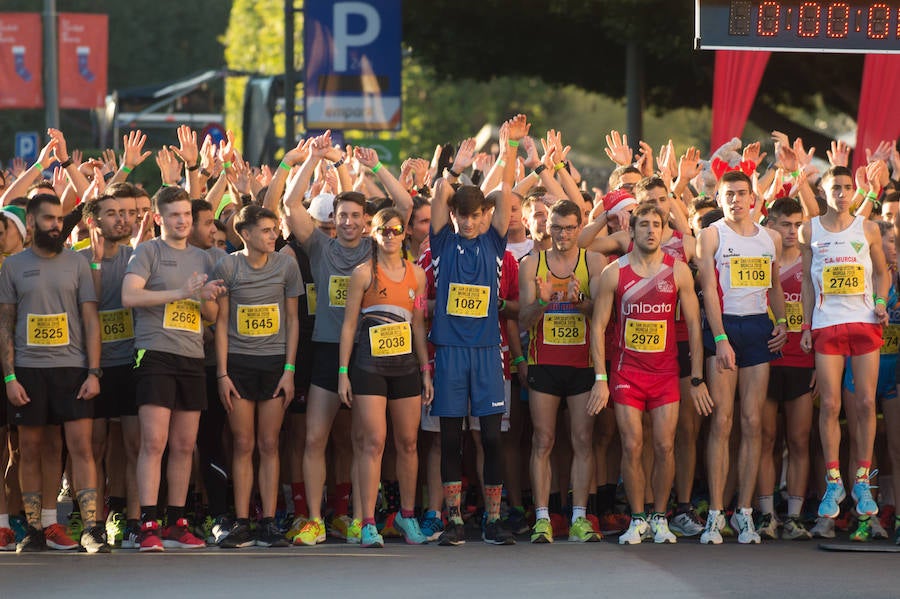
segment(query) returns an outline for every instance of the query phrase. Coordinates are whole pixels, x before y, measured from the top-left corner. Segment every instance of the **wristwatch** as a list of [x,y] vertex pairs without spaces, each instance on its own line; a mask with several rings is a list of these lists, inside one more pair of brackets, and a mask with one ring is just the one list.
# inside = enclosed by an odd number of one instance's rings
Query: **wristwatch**
[[700,385],[705,383],[705,382],[704,378],[692,377],[690,381],[692,387],[699,387]]
[[98,380],[102,378],[103,374],[103,370],[100,368],[90,368],[87,372],[88,375],[94,375]]

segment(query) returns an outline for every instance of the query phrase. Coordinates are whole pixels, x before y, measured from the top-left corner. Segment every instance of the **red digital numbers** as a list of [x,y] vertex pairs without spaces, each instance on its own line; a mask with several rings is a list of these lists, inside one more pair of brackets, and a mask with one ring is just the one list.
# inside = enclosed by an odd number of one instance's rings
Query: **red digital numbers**
[[846,38],[849,32],[850,18],[850,9],[849,4],[842,2],[836,2],[829,5],[826,17],[826,35],[830,38]]
[[761,1],[758,11],[758,17],[757,32],[760,37],[774,37],[779,33],[781,12],[781,3],[770,0]]
[[798,14],[798,24],[797,33],[799,37],[810,38],[814,38],[819,36],[821,27],[821,2],[807,1],[800,4]]
[[870,39],[883,39],[887,38],[889,30],[891,10],[889,6],[885,3],[873,3],[868,10],[867,31],[867,37]]

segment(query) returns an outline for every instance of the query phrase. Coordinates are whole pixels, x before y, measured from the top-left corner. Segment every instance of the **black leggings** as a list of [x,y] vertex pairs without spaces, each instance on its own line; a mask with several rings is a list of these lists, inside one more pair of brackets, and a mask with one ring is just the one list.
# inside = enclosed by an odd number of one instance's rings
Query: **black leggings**
[[[483,481],[485,486],[501,485],[503,481],[503,455],[501,441],[501,422],[503,414],[495,414],[479,418],[482,449],[484,454]],[[440,417],[441,446],[441,477],[445,482],[462,480],[461,451],[464,418],[460,417]]]
[[222,438],[224,429],[227,424],[227,415],[218,396],[215,366],[206,366],[208,406],[201,414],[197,440],[200,468],[207,494],[207,510],[209,515],[216,517],[226,514],[230,503],[228,488],[228,477],[231,461],[224,448]]

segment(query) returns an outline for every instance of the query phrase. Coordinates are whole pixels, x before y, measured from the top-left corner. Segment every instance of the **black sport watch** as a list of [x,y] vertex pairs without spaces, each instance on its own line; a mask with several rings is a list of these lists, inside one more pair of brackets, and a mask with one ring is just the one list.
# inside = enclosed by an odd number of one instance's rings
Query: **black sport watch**
[[700,385],[705,383],[705,379],[696,377],[692,377],[690,381],[692,387],[699,387]]
[[103,374],[103,370],[100,368],[90,368],[87,372],[88,375],[94,375],[98,380],[102,378]]

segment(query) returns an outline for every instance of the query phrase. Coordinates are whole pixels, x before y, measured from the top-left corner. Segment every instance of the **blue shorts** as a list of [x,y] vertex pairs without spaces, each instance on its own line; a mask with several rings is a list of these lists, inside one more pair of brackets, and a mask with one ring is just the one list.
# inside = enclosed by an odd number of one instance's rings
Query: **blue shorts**
[[[724,328],[735,354],[737,368],[744,368],[770,362],[781,357],[780,352],[771,352],[768,348],[768,343],[772,336],[773,324],[766,313],[755,315],[739,316],[723,314],[722,319]],[[711,329],[704,325],[703,334],[704,348],[714,356],[716,352],[716,345]]]
[[434,372],[434,398],[430,412],[432,416],[445,417],[464,417],[469,415],[478,417],[504,413],[506,409],[502,357],[499,345],[495,347],[464,347],[439,345],[435,347]]
[[[890,356],[882,356],[880,359],[875,399],[882,400],[889,400],[897,397],[897,375],[896,370],[898,361],[896,355]],[[855,385],[850,362],[848,359],[845,364],[843,383],[844,388],[851,392],[855,392]]]

